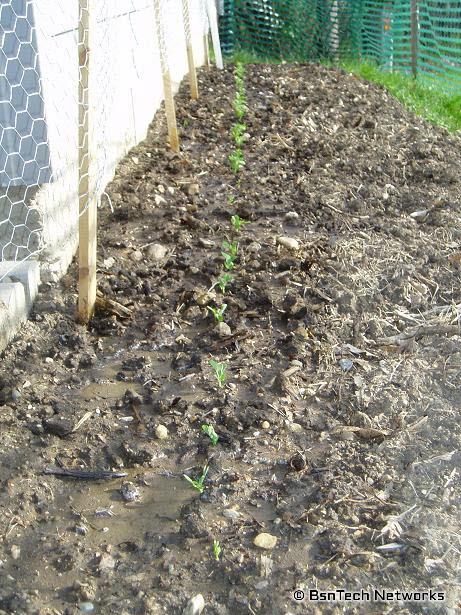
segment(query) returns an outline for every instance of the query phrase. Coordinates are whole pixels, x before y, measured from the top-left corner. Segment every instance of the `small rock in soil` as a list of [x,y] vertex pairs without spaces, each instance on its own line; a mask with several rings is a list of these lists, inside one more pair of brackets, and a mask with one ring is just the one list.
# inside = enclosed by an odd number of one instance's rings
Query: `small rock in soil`
[[290,221],[298,220],[299,219],[299,215],[297,212],[293,211],[290,211],[285,214],[285,220]]
[[44,428],[47,433],[61,437],[65,436],[71,433],[74,426],[72,422],[66,419],[58,417],[56,418],[47,418],[42,421]]
[[290,237],[286,237],[282,236],[277,238],[277,243],[282,246],[290,250],[295,251],[299,250],[300,244],[299,246],[299,242],[295,239]]
[[230,508],[223,511],[223,516],[234,521],[238,520],[241,516],[241,513],[234,509]]
[[183,611],[183,615],[200,615],[205,607],[205,602],[202,594],[198,594],[190,599]]
[[254,545],[263,549],[267,549],[268,550],[272,549],[276,546],[277,542],[277,537],[267,533],[262,533],[258,534],[255,538],[253,542]]
[[136,261],[134,262],[139,262],[143,260],[143,255],[141,251],[137,250],[136,250],[132,252],[130,256],[131,260]]
[[130,482],[131,481],[127,481],[122,484],[120,491],[121,495],[124,500],[129,502],[134,501],[140,499],[140,494],[139,490],[134,483]]
[[13,559],[16,560],[20,557],[20,553],[21,553],[20,547],[16,545],[12,545],[10,552]]
[[108,553],[103,553],[100,558],[99,562],[98,567],[101,572],[107,572],[111,571],[115,568],[116,562],[113,556]]
[[351,370],[354,364],[353,365],[353,361],[347,358],[342,358],[344,359],[340,359],[339,364],[342,370],[342,371],[347,372]]
[[211,248],[215,245],[213,241],[203,238],[199,238],[199,242],[202,247],[207,248]]
[[162,440],[168,438],[168,429],[163,425],[158,425],[155,430],[155,434],[158,439]]
[[164,259],[167,253],[167,248],[164,246],[160,244],[155,243],[147,248],[146,254],[150,258],[157,261],[160,261]]
[[270,423],[268,421],[264,420],[261,424],[261,428],[266,430],[270,428]]
[[214,330],[221,337],[227,337],[231,335],[232,333],[230,326],[223,322],[219,322],[221,323],[218,323]]
[[294,433],[299,433],[303,431],[303,427],[299,423],[293,422],[288,422],[288,426],[287,424],[289,430]]

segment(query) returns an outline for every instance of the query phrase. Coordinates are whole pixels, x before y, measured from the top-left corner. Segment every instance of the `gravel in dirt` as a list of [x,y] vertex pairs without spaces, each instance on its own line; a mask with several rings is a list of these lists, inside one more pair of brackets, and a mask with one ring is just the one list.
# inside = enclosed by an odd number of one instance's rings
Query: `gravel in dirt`
[[[269,614],[346,612],[342,603],[317,606],[293,600],[294,590],[348,588],[431,589],[445,592],[445,603],[366,603],[348,607],[349,613],[455,613],[459,602],[461,425],[460,267],[461,259],[460,191],[461,139],[412,115],[383,90],[338,70],[311,65],[247,66],[246,164],[236,178],[229,169],[234,83],[232,69],[199,73],[201,99],[191,102],[184,84],[176,102],[183,149],[178,156],[164,146],[166,131],[163,114],[158,112],[145,141],[125,157],[108,189],[114,212],[104,201],[100,213],[98,311],[88,330],[75,323],[76,265],[59,285],[43,284],[30,321],[2,357],[0,381],[0,613],[146,613]],[[238,258],[224,296],[217,283],[223,272],[222,242],[239,243]],[[114,480],[84,481],[45,472],[47,467],[122,473]],[[222,364],[227,383],[221,388],[209,360]],[[249,222],[236,234],[229,221],[234,213]],[[223,308],[225,326],[216,331],[212,309]]]

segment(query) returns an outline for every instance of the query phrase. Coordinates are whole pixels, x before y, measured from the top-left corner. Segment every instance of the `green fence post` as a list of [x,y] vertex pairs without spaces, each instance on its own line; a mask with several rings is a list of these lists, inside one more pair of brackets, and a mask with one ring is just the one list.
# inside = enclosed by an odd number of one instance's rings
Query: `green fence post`
[[418,68],[418,49],[419,27],[419,21],[418,0],[410,0],[410,15],[411,29],[410,27],[411,35],[411,68],[413,76],[416,80]]

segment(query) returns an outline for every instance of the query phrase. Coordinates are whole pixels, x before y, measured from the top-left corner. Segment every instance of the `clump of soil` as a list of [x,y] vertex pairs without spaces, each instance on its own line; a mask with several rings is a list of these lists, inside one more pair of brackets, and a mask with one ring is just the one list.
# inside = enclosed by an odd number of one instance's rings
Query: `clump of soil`
[[[294,601],[293,590],[378,587],[409,589],[432,588],[446,592],[446,603],[425,605],[436,613],[460,601],[456,577],[459,561],[460,364],[460,138],[413,116],[383,90],[338,70],[311,65],[248,66],[245,81],[248,101],[246,165],[237,178],[229,169],[234,82],[231,69],[200,73],[200,101],[190,101],[185,85],[177,98],[183,150],[176,156],[165,145],[163,113],[156,116],[146,140],[123,160],[108,190],[114,210],[101,209],[98,311],[88,331],[75,323],[75,266],[61,285],[43,285],[31,321],[3,356],[0,395],[1,448],[0,463],[0,613],[97,613],[180,613],[197,593],[203,594],[207,613],[304,613],[308,604]],[[222,241],[239,242],[239,258],[225,297],[215,285],[223,269]],[[87,482],[43,472],[55,467],[127,473],[111,481]],[[217,332],[209,309],[224,304],[228,331]],[[218,388],[209,359],[227,364],[227,386]],[[198,480],[208,465],[203,492],[195,491],[182,475]],[[383,612],[383,603],[352,606],[350,612]],[[229,223],[233,213],[249,221],[237,236]],[[420,604],[400,603],[400,613],[422,612]],[[211,424],[219,438],[216,446],[201,428]],[[219,541],[222,555],[216,560],[212,542]],[[340,604],[325,607],[339,613]]]

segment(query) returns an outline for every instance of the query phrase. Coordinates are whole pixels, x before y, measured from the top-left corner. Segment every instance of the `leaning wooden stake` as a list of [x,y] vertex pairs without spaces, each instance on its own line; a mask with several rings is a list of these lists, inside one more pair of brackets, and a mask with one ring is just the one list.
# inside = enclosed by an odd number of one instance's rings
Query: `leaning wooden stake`
[[179,152],[179,139],[177,127],[175,106],[173,93],[170,73],[167,59],[166,44],[163,29],[161,14],[160,0],[154,0],[155,18],[160,59],[163,82],[166,115],[170,145],[174,152]]
[[78,154],[79,240],[79,271],[78,294],[78,318],[83,323],[88,323],[94,312],[96,297],[96,265],[97,243],[97,204],[91,179],[90,119],[90,93],[89,89],[90,63],[90,16],[91,0],[78,0],[79,4],[78,49],[79,75],[79,87],[78,110],[79,121],[78,136]]
[[190,13],[189,0],[182,0],[184,26],[186,42],[190,88],[191,98],[195,100],[198,99],[198,89],[197,78],[194,55],[191,32],[191,26]]
[[223,69],[223,62],[220,44],[217,15],[216,6],[214,0],[206,0],[206,6],[207,14],[211,32],[213,48],[217,69]]

